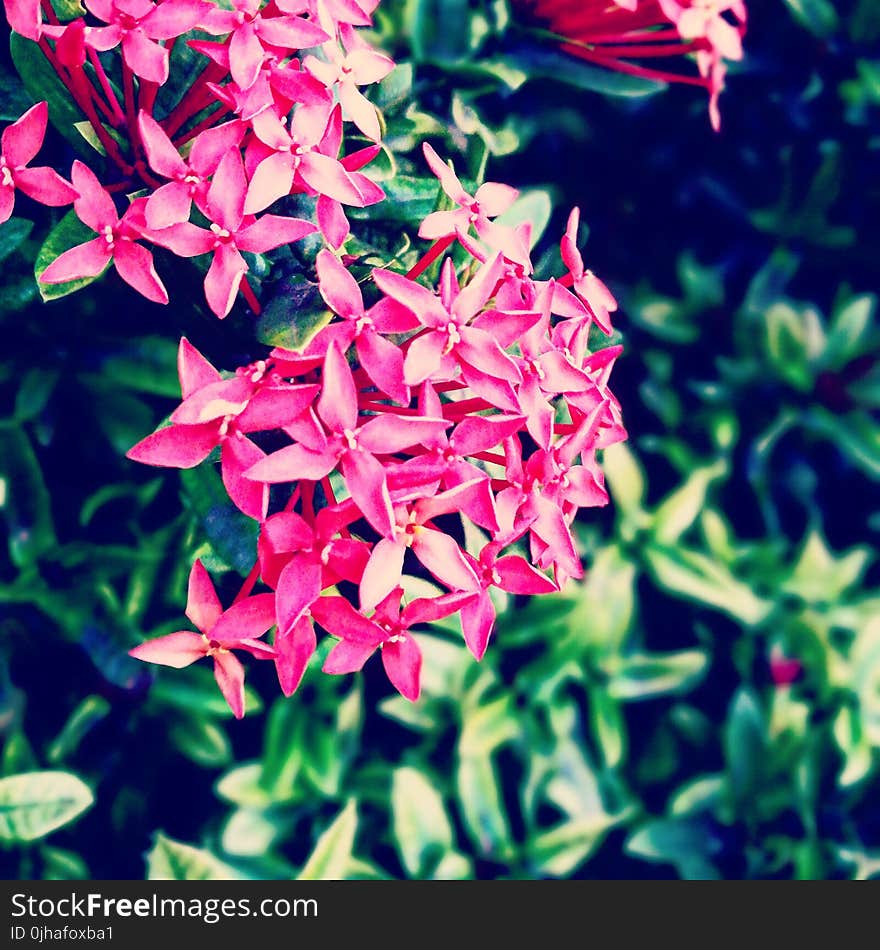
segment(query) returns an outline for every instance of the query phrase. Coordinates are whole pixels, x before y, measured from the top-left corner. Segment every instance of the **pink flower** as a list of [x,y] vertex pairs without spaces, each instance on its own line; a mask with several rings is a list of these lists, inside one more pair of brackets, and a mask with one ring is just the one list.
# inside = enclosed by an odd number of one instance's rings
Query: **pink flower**
[[140,135],[150,167],[160,175],[171,180],[167,184],[159,187],[148,197],[145,207],[146,223],[150,229],[156,230],[189,220],[193,199],[204,201],[209,187],[209,181],[226,153],[238,147],[246,131],[245,125],[237,121],[232,121],[200,133],[194,141],[187,160],[183,158],[160,125],[148,114],[141,112],[138,121]]
[[78,197],[78,191],[49,167],[27,167],[42,146],[48,122],[48,107],[45,101],[35,105],[5,129],[0,137],[0,225],[10,218],[14,207],[14,193],[17,188],[36,201],[52,206],[62,206],[70,203]]
[[210,231],[185,222],[150,233],[150,238],[181,256],[194,256],[212,252],[213,258],[204,282],[206,299],[212,311],[220,318],[226,317],[232,308],[241,281],[249,268],[240,251],[262,253],[299,240],[317,230],[311,223],[300,219],[268,215],[255,219],[244,211],[248,183],[240,153],[236,149],[226,152],[219,164],[200,208],[212,222]]
[[45,284],[61,283],[100,275],[111,262],[122,279],[150,301],[168,304],[167,292],[155,270],[152,254],[137,242],[143,231],[143,198],[133,202],[120,219],[110,195],[101,185],[94,173],[83,163],[75,160],[72,170],[73,185],[80,196],[73,203],[78,218],[99,235],[95,239],[65,251],[49,265],[39,278]]
[[310,445],[300,442],[274,452],[247,472],[247,477],[259,482],[272,483],[292,482],[302,479],[316,481],[325,477],[339,464],[352,497],[370,524],[383,536],[390,536],[394,528],[394,518],[385,469],[375,456],[393,453],[419,443],[450,424],[446,420],[389,414],[375,415],[359,426],[357,391],[351,371],[339,346],[334,342],[328,349],[324,364],[323,388],[317,404],[317,413],[326,430],[318,428]]
[[329,61],[323,61],[312,55],[306,57],[302,65],[329,89],[334,89],[349,117],[363,134],[374,141],[380,141],[381,130],[375,106],[361,93],[358,87],[379,82],[393,70],[394,64],[390,58],[366,46],[359,47],[344,53],[336,43],[331,41],[323,46],[323,50]]
[[86,44],[97,51],[107,51],[121,44],[123,59],[135,74],[144,79],[163,85],[168,79],[169,52],[156,41],[180,36],[197,26],[214,9],[214,5],[206,0],[165,0],[157,5],[150,0],[86,0],[86,6],[92,14],[109,25],[104,27],[89,28],[86,33]]
[[245,213],[260,212],[295,188],[309,193],[322,195],[345,204],[361,207],[381,199],[385,194],[364,176],[350,173],[340,161],[321,150],[332,115],[332,108],[317,106],[300,106],[293,115],[289,135],[281,123],[274,124],[271,112],[264,112],[254,120],[255,134],[264,141],[255,141],[248,150],[248,162],[255,164],[245,203]]
[[381,649],[383,665],[390,681],[405,698],[414,702],[420,695],[421,652],[410,630],[413,625],[438,620],[453,613],[473,598],[474,594],[460,593],[434,598],[421,598],[413,601],[401,610],[402,588],[396,588],[377,606],[372,618],[368,619],[341,597],[324,597],[315,602],[312,611],[314,617],[325,629],[341,639],[328,655],[323,667],[324,672],[338,674],[357,672],[377,649]]
[[437,176],[445,193],[459,208],[453,211],[439,211],[429,214],[422,223],[419,230],[419,237],[435,240],[448,235],[467,234],[472,227],[492,250],[502,252],[508,259],[521,264],[528,264],[528,245],[522,242],[514,229],[495,224],[490,220],[512,207],[519,193],[508,185],[491,182],[482,184],[473,196],[467,193],[452,168],[443,162],[428,143],[424,143],[423,152],[433,173]]
[[313,400],[318,390],[317,386],[274,383],[265,361],[248,367],[231,379],[224,379],[185,338],[179,347],[178,369],[184,400],[171,417],[171,425],[158,430],[135,445],[125,454],[132,460],[163,467],[191,468],[203,461],[217,445],[221,446],[221,471],[224,485],[231,499],[243,513],[260,522],[267,516],[268,488],[244,477],[244,472],[266,456],[246,435],[286,425],[300,416]]
[[488,590],[493,586],[514,594],[535,595],[552,592],[559,589],[552,581],[533,567],[526,559],[513,555],[497,557],[502,545],[497,542],[490,542],[481,551],[478,559],[468,555],[468,559],[479,579],[480,592],[477,598],[461,606],[461,623],[465,642],[476,659],[480,661],[485,653],[495,620],[495,609]]
[[216,34],[229,34],[229,66],[232,79],[243,90],[249,89],[257,79],[267,47],[279,47],[290,50],[308,48],[327,41],[329,37],[318,25],[297,15],[263,16],[260,0],[233,0],[231,10],[215,8],[199,23],[203,29]]
[[199,632],[179,631],[148,641],[128,651],[134,658],[180,669],[204,657],[211,657],[214,662],[214,674],[219,687],[235,717],[239,719],[244,716],[244,667],[232,651],[240,650],[260,659],[275,659],[275,650],[259,639],[275,624],[274,595],[260,594],[246,598],[223,610],[210,577],[200,561],[195,560],[190,574],[186,615]]

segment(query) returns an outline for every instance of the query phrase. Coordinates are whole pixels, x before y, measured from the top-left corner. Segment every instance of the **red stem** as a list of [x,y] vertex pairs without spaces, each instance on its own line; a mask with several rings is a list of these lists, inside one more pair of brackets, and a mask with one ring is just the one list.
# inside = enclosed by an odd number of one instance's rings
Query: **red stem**
[[260,564],[259,559],[257,559],[234,599],[233,604],[238,603],[250,595],[260,575]]
[[90,48],[87,54],[97,76],[100,86],[103,91],[112,114],[107,116],[116,128],[125,122],[125,116],[119,102],[96,51]]
[[261,306],[246,276],[242,280],[240,286],[240,290],[245,300],[255,315],[259,316],[261,312]]
[[414,280],[423,273],[451,246],[455,239],[454,234],[438,240],[433,246],[405,276],[410,279]]
[[178,149],[205,130],[214,126],[218,118],[224,117],[229,111],[227,105],[220,103],[217,108],[210,113],[195,126],[177,139],[173,143]]

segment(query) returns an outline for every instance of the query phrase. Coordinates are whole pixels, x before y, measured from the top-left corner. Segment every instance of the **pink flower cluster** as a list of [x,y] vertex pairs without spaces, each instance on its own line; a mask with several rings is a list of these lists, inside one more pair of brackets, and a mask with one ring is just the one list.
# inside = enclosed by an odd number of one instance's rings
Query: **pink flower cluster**
[[[743,58],[742,38],[745,34],[747,15],[745,0],[589,0],[515,0],[515,5],[558,36],[565,52],[601,66],[645,78],[704,86],[710,95],[709,111],[713,128],[720,129],[719,95],[723,91],[727,61],[737,61]],[[694,54],[699,75],[695,77],[644,65],[647,60],[666,60]]]
[[[145,643],[131,652],[142,659],[177,667],[211,655],[220,687],[237,717],[243,713],[243,668],[232,650],[274,660],[283,692],[295,691],[316,648],[316,624],[337,639],[323,668],[333,674],[357,671],[379,649],[391,683],[410,701],[419,696],[421,654],[411,627],[458,613],[465,643],[477,659],[484,655],[495,618],[491,588],[527,595],[553,591],[583,572],[571,526],[579,509],[608,502],[596,451],[627,437],[607,381],[621,346],[595,347],[595,333],[610,335],[615,299],[583,262],[577,246],[578,212],[573,211],[560,248],[567,273],[559,280],[539,281],[532,276],[529,226],[507,227],[495,220],[518,196],[512,188],[488,182],[470,196],[453,171],[426,145],[426,157],[456,209],[430,214],[420,231],[436,243],[406,276],[381,267],[372,270],[366,302],[361,287],[332,250],[321,250],[316,265],[318,288],[334,317],[300,352],[279,349],[226,378],[183,339],[178,366],[183,400],[166,425],[133,447],[128,457],[150,464],[185,468],[200,464],[219,446],[222,480],[233,503],[261,525],[256,562],[235,603],[224,613],[201,563],[193,565],[187,614],[200,632],[183,631]],[[432,579],[434,593],[403,602],[415,579]],[[436,289],[416,279],[446,252]],[[272,647],[260,638],[272,627],[277,627]],[[258,579],[271,592],[251,594]]]
[[[260,308],[245,276],[249,268],[242,252],[265,253],[320,230],[328,246],[339,249],[350,231],[344,207],[366,207],[383,199],[383,191],[361,170],[379,154],[380,116],[360,88],[381,80],[393,67],[392,61],[366,44],[356,27],[369,25],[377,0],[270,0],[235,0],[222,7],[206,0],[85,0],[88,17],[60,24],[48,0],[3,0],[12,30],[37,43],[76,103],[113,166],[116,180],[102,183],[86,164],[74,162],[71,185],[47,169],[25,169],[40,144],[47,120],[44,102],[4,132],[4,164],[0,168],[0,215],[11,213],[12,187],[50,205],[74,203],[75,212],[97,237],[58,256],[40,276],[42,283],[55,284],[98,276],[111,262],[124,281],[153,302],[168,303],[168,295],[145,242],[166,248],[181,257],[212,256],[203,287],[209,307],[221,319],[229,313],[240,289],[254,310]],[[185,42],[205,60],[205,67],[180,101],[166,116],[154,115],[159,88],[168,81],[171,49],[181,37],[195,30],[221,39],[190,39]],[[289,193],[315,197],[317,223],[263,212]],[[119,49],[123,90],[115,90],[101,57]],[[343,154],[345,119],[371,144]],[[113,194],[139,192],[120,215]]]

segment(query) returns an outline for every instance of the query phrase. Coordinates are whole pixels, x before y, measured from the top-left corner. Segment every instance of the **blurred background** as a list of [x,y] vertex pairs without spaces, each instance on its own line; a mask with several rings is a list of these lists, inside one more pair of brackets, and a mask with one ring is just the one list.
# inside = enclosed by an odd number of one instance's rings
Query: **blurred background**
[[[617,338],[626,346],[612,379],[631,439],[605,456],[612,505],[586,513],[576,527],[588,574],[559,595],[506,600],[485,660],[473,662],[454,627],[424,632],[424,697],[414,706],[393,693],[376,664],[357,677],[322,677],[315,662],[296,696],[280,699],[271,664],[250,664],[247,718],[232,720],[206,665],[175,672],[135,663],[125,652],[145,637],[180,628],[189,565],[201,555],[230,596],[250,567],[255,531],[230,509],[211,466],[183,474],[131,464],[123,455],[177,404],[176,344],[182,334],[225,370],[265,353],[265,343],[282,341],[302,269],[294,257],[269,272],[253,259],[267,313],[258,321],[241,307],[222,325],[199,305],[196,274],[180,270],[169,309],[148,305],[113,277],[64,300],[41,302],[33,278],[34,260],[58,216],[23,201],[0,231],[0,544],[0,774],[52,771],[35,784],[0,782],[0,870],[6,878],[374,878],[864,878],[880,873],[880,572],[876,548],[880,526],[880,347],[875,298],[880,247],[880,9],[874,0],[761,0],[750,5],[745,60],[730,70],[719,135],[711,132],[703,91],[682,85],[665,89],[568,59],[498,2],[382,0],[376,40],[401,64],[377,92],[400,173],[385,183],[397,236],[434,205],[437,193],[416,148],[426,137],[467,173],[519,186],[539,238],[534,254],[538,277],[559,273],[558,242],[571,206],[582,208],[584,259],[618,295]],[[12,121],[33,101],[2,54],[0,121]],[[385,240],[360,221],[354,250],[379,254]],[[61,169],[75,156],[58,135],[51,144]]]

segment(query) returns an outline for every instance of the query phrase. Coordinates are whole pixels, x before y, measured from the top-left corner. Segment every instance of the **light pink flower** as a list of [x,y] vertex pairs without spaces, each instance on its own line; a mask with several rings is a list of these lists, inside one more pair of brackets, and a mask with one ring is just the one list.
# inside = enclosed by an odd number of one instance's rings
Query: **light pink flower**
[[244,667],[232,651],[240,650],[260,659],[275,659],[275,650],[260,639],[275,624],[274,595],[260,594],[246,598],[223,610],[210,577],[200,561],[195,560],[190,575],[186,615],[199,632],[179,631],[147,641],[129,651],[134,658],[180,669],[204,657],[210,657],[214,663],[214,675],[220,689],[235,717],[241,719],[244,714]]

